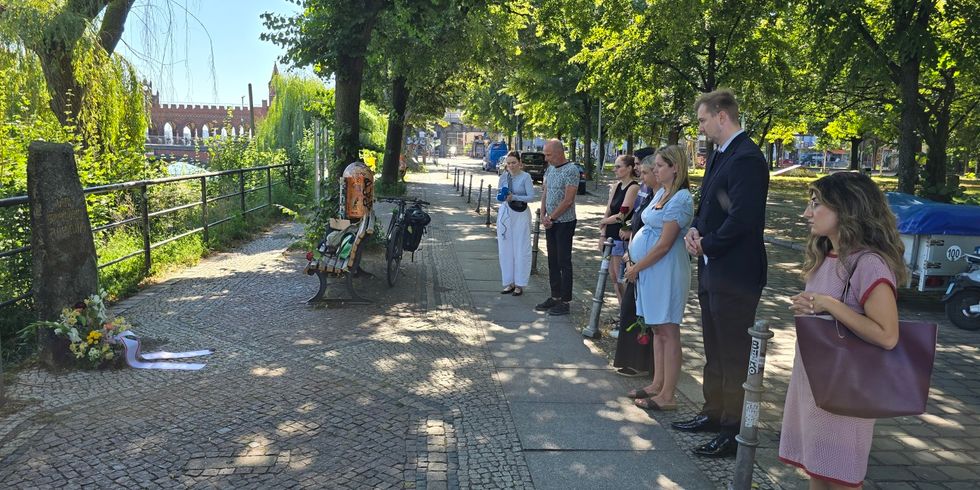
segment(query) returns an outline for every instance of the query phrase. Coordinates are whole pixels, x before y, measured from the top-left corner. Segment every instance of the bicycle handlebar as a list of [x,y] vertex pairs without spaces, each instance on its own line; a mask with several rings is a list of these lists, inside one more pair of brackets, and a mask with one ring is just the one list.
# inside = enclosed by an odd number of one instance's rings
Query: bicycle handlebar
[[412,203],[424,205],[430,205],[430,203],[426,201],[416,198],[406,198],[398,197],[385,196],[381,197],[377,197],[374,199],[378,201],[389,202],[399,202]]

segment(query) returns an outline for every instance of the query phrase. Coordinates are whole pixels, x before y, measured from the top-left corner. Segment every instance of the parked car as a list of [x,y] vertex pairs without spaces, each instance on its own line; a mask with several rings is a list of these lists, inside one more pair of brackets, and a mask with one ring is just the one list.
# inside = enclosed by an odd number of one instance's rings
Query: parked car
[[543,181],[544,172],[548,165],[542,152],[537,152],[527,151],[521,153],[521,159],[524,167],[524,171],[528,173],[531,177],[533,182],[539,183]]

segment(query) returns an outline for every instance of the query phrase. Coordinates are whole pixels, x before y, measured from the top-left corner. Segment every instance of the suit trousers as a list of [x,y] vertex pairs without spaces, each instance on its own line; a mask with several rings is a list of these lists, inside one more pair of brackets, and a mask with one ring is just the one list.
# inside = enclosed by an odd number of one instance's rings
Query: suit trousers
[[703,382],[703,391],[705,402],[702,412],[721,425],[721,433],[733,435],[739,432],[740,427],[744,396],[743,384],[746,379],[751,346],[751,337],[747,330],[752,327],[761,293],[750,288],[742,290],[735,288],[725,291],[710,291],[700,288],[698,293],[701,310],[705,359]]
[[551,297],[560,299],[565,302],[570,302],[572,298],[572,288],[573,284],[572,273],[572,241],[575,231],[577,220],[565,222],[555,222],[550,228],[546,229],[546,242],[548,254],[549,276]]

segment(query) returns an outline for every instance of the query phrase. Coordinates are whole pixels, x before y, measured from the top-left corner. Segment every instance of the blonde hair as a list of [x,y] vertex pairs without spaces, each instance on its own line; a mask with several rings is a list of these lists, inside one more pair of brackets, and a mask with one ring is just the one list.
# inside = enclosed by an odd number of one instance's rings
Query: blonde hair
[[660,204],[666,203],[679,189],[689,189],[688,166],[688,159],[686,150],[681,145],[671,145],[660,148],[652,155],[644,159],[643,165],[652,168],[655,164],[655,158],[658,156],[672,168],[676,169],[676,174],[674,179],[669,188],[665,186],[666,192]]
[[[820,266],[831,251],[836,252],[840,264],[845,264],[847,256],[862,250],[877,253],[894,273],[899,284],[906,280],[907,270],[904,260],[904,247],[899,235],[895,216],[889,207],[882,191],[868,176],[859,173],[839,172],[816,180],[809,187],[810,196],[837,214],[838,242],[839,249],[834,251],[829,237],[811,235],[807,242],[802,272],[805,279],[809,279]],[[837,272],[846,274],[846,270]]]

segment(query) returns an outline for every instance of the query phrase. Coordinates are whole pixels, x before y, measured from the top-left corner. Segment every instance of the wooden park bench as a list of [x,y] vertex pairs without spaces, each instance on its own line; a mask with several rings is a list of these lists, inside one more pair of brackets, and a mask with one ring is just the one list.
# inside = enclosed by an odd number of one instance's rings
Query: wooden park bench
[[[317,293],[307,301],[307,303],[328,302],[337,302],[357,304],[370,304],[370,300],[359,295],[354,288],[352,278],[364,275],[371,276],[371,274],[361,269],[360,264],[363,248],[363,243],[366,236],[373,233],[373,213],[369,213],[360,221],[350,252],[346,258],[339,257],[339,253],[331,256],[323,256],[318,262],[308,264],[304,271],[308,275],[316,274],[319,281],[319,287]],[[350,298],[324,298],[328,284],[327,277],[343,277],[345,281],[347,290]]]

